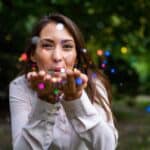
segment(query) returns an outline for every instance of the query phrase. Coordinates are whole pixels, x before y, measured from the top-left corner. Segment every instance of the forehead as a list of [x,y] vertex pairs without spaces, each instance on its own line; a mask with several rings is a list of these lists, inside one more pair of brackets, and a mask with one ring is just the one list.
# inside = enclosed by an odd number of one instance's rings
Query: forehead
[[64,25],[60,23],[51,22],[49,23],[42,29],[40,33],[40,37],[61,37],[66,38],[73,39],[73,36],[72,36]]

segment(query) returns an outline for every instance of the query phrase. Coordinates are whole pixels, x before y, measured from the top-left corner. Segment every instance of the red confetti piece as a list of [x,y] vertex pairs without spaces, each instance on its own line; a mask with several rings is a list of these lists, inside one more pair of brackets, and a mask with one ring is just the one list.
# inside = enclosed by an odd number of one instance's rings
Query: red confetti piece
[[20,57],[19,58],[20,63],[22,61],[27,61],[27,54],[26,53],[22,53]]

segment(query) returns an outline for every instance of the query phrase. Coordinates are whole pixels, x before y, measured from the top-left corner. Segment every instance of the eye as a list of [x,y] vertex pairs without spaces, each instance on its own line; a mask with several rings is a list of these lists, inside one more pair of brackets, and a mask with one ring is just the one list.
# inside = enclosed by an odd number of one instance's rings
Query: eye
[[74,46],[71,44],[64,44],[63,47],[63,49],[68,51],[73,49]]
[[43,49],[50,50],[54,49],[54,44],[49,42],[42,42],[41,45],[42,50]]

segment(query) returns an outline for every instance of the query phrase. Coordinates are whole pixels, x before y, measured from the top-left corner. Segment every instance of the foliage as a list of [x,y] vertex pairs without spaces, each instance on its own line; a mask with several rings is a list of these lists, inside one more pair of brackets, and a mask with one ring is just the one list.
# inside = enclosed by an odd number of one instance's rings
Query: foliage
[[[79,0],[44,0],[46,1],[38,0],[34,1],[24,0],[2,0],[0,3],[0,14],[1,18],[0,31],[0,46],[1,50],[0,61],[1,59],[0,69],[2,82],[2,86],[6,85],[17,73],[17,63],[19,55],[24,51],[25,42],[33,27],[36,22],[41,16],[46,15],[52,12],[60,12],[70,17],[77,23],[84,35],[87,47],[95,61],[99,63],[99,57],[97,57],[96,52],[99,48],[105,51],[108,49],[111,51],[113,63],[114,63],[118,70],[122,75],[118,74],[114,77],[107,71],[104,70],[105,72],[110,78],[113,84],[120,88],[118,83],[118,79],[124,74],[125,74],[124,80],[129,80],[126,84],[122,90],[122,94],[125,90],[125,94],[129,93],[128,92],[128,87],[132,87],[134,83],[138,90],[136,91],[141,92],[148,93],[150,87],[148,83],[150,74],[150,65],[148,62],[150,58],[149,52],[150,44],[150,21],[149,23],[150,18],[149,14],[150,6],[150,0],[138,0],[134,1],[126,0],[107,0],[109,1],[101,0],[102,1],[96,0],[91,1]],[[127,54],[122,54],[120,50],[123,46],[127,48]],[[8,75],[1,75],[4,71]],[[133,76],[129,73],[133,72]],[[133,79],[136,75],[136,80]],[[134,91],[132,89],[131,93]],[[108,65],[111,67],[111,64]]]

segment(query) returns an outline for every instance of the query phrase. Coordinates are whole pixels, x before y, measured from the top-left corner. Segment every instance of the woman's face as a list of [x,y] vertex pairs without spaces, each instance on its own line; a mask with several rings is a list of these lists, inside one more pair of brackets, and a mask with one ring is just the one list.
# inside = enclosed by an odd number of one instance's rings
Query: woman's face
[[54,70],[63,68],[68,69],[72,69],[76,61],[76,57],[77,55],[75,42],[72,36],[71,35],[63,25],[64,24],[51,22],[48,24],[41,30],[40,35],[40,39],[37,45],[35,52],[31,57],[31,59],[32,61],[37,63],[37,65],[40,70],[44,70],[46,71],[50,69]]

